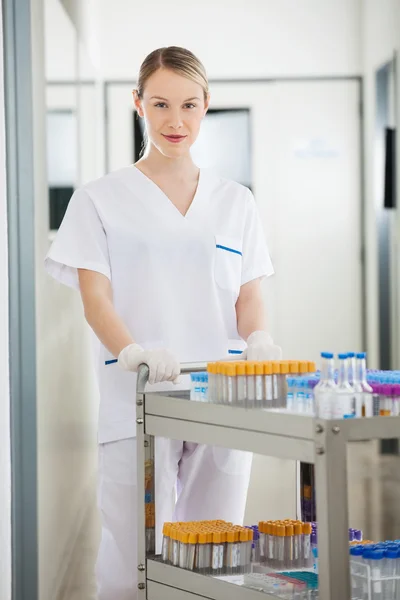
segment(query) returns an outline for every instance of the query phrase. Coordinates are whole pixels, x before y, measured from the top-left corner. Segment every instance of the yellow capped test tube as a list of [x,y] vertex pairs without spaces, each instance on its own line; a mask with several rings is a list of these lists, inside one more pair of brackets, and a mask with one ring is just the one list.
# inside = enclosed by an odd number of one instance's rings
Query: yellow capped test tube
[[237,387],[236,376],[237,378],[236,371],[236,363],[228,363],[226,366],[227,391],[227,404],[230,406],[235,406],[237,403]]
[[247,387],[247,391],[246,408],[254,408],[255,400],[255,362],[248,361],[244,364],[246,364],[246,373]]
[[269,409],[273,407],[273,377],[272,362],[267,361],[263,363],[264,369],[264,383],[265,397],[264,408]]
[[278,380],[278,398],[279,408],[286,408],[287,404],[287,376],[289,373],[289,363],[286,361],[280,361],[280,374]]
[[188,543],[188,548],[187,563],[186,568],[189,570],[193,571],[195,567],[195,560],[199,536],[198,533],[191,533],[189,534]]
[[279,385],[280,365],[280,361],[271,361],[272,367],[272,372],[273,394],[273,403],[272,407],[274,408],[278,408],[279,406]]
[[246,369],[246,361],[240,361],[236,363],[237,392],[237,405],[240,407],[245,407],[246,403],[247,392]]
[[259,409],[263,408],[265,399],[264,384],[264,364],[261,362],[256,362],[255,365],[255,408]]

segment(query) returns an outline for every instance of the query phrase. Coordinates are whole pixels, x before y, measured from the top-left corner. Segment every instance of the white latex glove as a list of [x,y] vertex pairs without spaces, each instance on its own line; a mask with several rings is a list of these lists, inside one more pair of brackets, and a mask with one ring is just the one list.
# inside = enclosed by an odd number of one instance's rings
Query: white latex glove
[[137,372],[138,368],[141,364],[146,364],[149,368],[149,384],[159,383],[167,381],[171,381],[175,383],[179,383],[180,365],[177,359],[172,352],[164,348],[149,350],[145,350],[138,344],[131,344],[123,349],[118,356],[118,364],[123,370]]
[[273,343],[271,336],[265,331],[255,331],[247,338],[247,349],[240,355],[240,359],[251,361],[265,361],[282,360],[282,349]]

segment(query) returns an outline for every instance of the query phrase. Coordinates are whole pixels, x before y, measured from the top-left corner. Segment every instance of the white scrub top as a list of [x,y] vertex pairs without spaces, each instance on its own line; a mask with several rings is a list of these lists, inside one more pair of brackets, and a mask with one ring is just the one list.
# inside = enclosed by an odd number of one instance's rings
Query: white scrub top
[[[235,306],[242,285],[256,278],[271,275],[273,270],[253,196],[248,189],[234,182],[220,178],[208,171],[201,170],[197,191],[187,214],[183,216],[158,186],[134,166],[129,166],[83,186],[74,193],[62,223],[45,261],[47,271],[59,281],[79,290],[77,268],[95,270],[111,280],[115,309],[128,328],[136,342],[146,348],[166,347],[173,351],[181,362],[219,360],[232,351],[244,349],[245,344],[238,334]],[[106,348],[99,343],[96,358],[100,395],[99,444],[136,436],[135,407],[136,374],[123,371]],[[161,384],[161,389],[178,389],[171,384]]]

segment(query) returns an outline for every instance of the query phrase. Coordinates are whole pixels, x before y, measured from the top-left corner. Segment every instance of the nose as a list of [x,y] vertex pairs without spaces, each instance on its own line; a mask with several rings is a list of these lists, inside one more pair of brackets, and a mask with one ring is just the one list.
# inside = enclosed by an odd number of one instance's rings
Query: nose
[[170,114],[170,118],[169,127],[174,130],[177,130],[181,128],[183,124],[181,115],[180,110],[176,110]]

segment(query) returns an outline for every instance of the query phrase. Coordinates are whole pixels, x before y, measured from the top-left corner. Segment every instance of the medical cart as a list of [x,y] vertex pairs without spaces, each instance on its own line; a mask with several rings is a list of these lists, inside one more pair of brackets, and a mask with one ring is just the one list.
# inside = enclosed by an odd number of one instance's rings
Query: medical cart
[[[315,464],[316,494],[318,520],[319,584],[319,598],[323,600],[343,600],[351,598],[349,562],[347,473],[347,442],[399,438],[400,417],[382,417],[336,420],[323,420],[309,416],[230,407],[209,403],[189,401],[189,392],[163,393],[144,393],[148,377],[148,368],[144,364],[139,370],[137,388],[137,408],[138,539],[138,598],[152,600],[264,600],[268,598],[276,600],[276,596],[162,563],[155,554],[154,524],[148,514],[146,528],[146,504],[142,499],[154,501],[154,436],[181,440],[183,430],[185,441],[218,446]],[[181,371],[185,374],[203,371],[205,364],[186,365]]]

